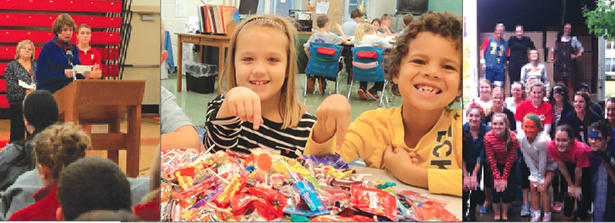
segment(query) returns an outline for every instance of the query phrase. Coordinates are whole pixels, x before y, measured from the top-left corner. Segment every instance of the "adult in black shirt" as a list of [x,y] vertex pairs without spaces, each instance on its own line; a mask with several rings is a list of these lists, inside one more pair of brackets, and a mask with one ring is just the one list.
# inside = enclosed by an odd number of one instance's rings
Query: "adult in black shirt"
[[537,49],[530,37],[524,36],[523,26],[517,24],[515,31],[515,36],[511,36],[508,42],[508,46],[510,51],[509,64],[509,71],[510,83],[520,80],[520,75],[521,69],[524,65],[528,63],[528,50],[532,50]]

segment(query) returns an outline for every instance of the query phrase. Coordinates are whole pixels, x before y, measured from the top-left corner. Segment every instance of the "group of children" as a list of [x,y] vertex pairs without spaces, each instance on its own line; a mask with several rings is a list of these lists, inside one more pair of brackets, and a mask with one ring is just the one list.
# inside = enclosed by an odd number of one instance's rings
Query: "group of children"
[[[590,220],[588,213],[593,202],[593,220],[598,221],[613,221],[612,209],[615,196],[604,196],[607,202],[595,202],[600,196],[615,193],[615,176],[613,169],[615,158],[615,144],[609,139],[615,123],[615,112],[611,113],[612,122],[607,115],[607,121],[600,115],[602,108],[591,101],[588,86],[583,86],[575,93],[573,106],[568,100],[566,85],[557,82],[547,98],[546,86],[538,78],[527,82],[527,92],[522,84],[517,82],[512,85],[512,97],[505,99],[503,90],[499,87],[493,88],[489,80],[483,79],[480,82],[480,97],[472,100],[466,110],[467,123],[463,126],[464,136],[463,154],[464,172],[464,218],[468,221],[476,221],[476,205],[481,204],[484,196],[485,201],[481,208],[481,212],[489,212],[492,207],[495,215],[494,221],[507,220],[511,201],[515,199],[516,191],[520,188],[523,202],[520,215],[525,216],[531,215],[530,221],[551,221],[551,213],[563,210],[563,220]],[[607,104],[607,113],[609,106],[615,107],[615,98],[612,105]],[[595,189],[597,185],[603,185],[603,189]],[[525,93],[529,94],[529,98],[525,100]],[[481,179],[484,179],[483,185],[481,190]]]
[[426,188],[432,193],[461,196],[461,111],[448,107],[461,97],[462,88],[461,75],[461,57],[462,25],[461,20],[450,13],[438,13],[430,11],[410,23],[404,35],[398,37],[397,43],[388,60],[388,78],[393,84],[392,92],[404,99],[401,107],[368,111],[351,123],[351,107],[346,97],[336,94],[327,97],[317,109],[316,117],[306,111],[306,106],[297,100],[295,81],[297,73],[296,52],[294,46],[295,28],[286,20],[277,16],[261,15],[244,20],[232,35],[225,67],[218,83],[224,93],[209,102],[203,142],[206,148],[214,146],[215,150],[230,150],[244,152],[260,147],[278,150],[282,155],[294,158],[301,154],[318,155],[337,153],[347,162],[361,157],[368,167],[387,169],[399,180],[413,186]]
[[[317,19],[317,25],[319,29],[315,31],[304,45],[304,50],[309,59],[310,51],[310,45],[312,42],[321,43],[326,43],[338,45],[353,45],[354,47],[375,46],[389,49],[393,47],[388,40],[382,37],[389,36],[398,37],[403,31],[399,33],[395,32],[390,26],[392,18],[389,14],[383,14],[382,19],[376,18],[369,23],[365,22],[357,23],[353,28],[353,33],[345,33],[340,25],[336,23],[336,28],[340,35],[328,32],[331,26],[330,17],[326,15],[320,15]],[[378,91],[382,91],[384,86],[384,82],[377,82],[367,91],[367,82],[361,80],[358,94],[360,99],[365,100],[368,96],[375,100],[379,100]],[[307,91],[311,93],[315,91],[314,84],[317,80],[320,91],[324,95],[326,88],[326,77],[316,77],[308,73],[308,80]],[[404,27],[408,26],[413,19],[412,14],[408,14],[403,17]],[[355,14],[362,13],[358,8],[352,11]],[[347,36],[354,36],[351,40],[347,42]],[[350,68],[345,70],[352,72]]]

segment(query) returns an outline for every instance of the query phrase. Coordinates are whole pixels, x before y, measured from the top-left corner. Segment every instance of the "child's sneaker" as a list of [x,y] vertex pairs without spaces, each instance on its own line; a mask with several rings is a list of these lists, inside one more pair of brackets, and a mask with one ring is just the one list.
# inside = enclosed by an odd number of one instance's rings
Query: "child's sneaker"
[[543,217],[542,221],[545,222],[551,222],[551,212],[546,212]]
[[532,212],[531,216],[531,220],[529,221],[534,222],[539,222],[540,220],[540,211],[534,211],[536,212]]
[[366,93],[365,95],[365,91],[364,89],[360,89],[358,90],[359,98],[362,100],[366,100],[367,98]]
[[310,75],[308,78],[307,85],[307,92],[312,93],[314,92],[315,77]]
[[377,94],[377,90],[373,88],[369,90],[368,89],[367,93],[370,97],[377,101],[379,100],[379,98]]
[[557,205],[555,203],[551,205],[552,209],[552,212],[558,213],[561,212],[562,208],[561,206]]
[[483,213],[489,213],[491,210],[491,206],[489,205],[484,205],[480,208],[480,212]]
[[529,205],[528,205],[524,203],[521,208],[520,216],[525,217],[525,216],[529,216],[530,214]]

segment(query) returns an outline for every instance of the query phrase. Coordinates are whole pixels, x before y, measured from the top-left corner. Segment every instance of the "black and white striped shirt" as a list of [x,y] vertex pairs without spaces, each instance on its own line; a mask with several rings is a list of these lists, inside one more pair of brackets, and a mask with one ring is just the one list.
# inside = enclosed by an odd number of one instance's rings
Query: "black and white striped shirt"
[[253,123],[241,121],[240,117],[234,117],[219,119],[215,118],[224,100],[225,95],[220,95],[208,103],[207,115],[207,120],[205,124],[205,134],[203,137],[205,148],[209,148],[211,145],[215,144],[214,150],[230,150],[249,154],[253,148],[262,147],[281,151],[282,155],[292,158],[297,158],[295,151],[299,150],[303,152],[311,130],[316,121],[316,117],[306,112],[296,127],[294,128],[281,129],[283,123],[277,123],[263,118],[264,123],[260,126],[258,130],[253,130]]

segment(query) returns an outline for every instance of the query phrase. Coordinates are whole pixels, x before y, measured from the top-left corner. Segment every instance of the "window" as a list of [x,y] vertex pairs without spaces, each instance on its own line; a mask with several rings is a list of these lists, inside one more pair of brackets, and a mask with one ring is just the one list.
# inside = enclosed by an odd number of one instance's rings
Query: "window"
[[[615,61],[615,58],[609,58],[611,62],[610,63],[610,72],[615,72],[615,63],[614,65]],[[608,62],[608,59],[607,60]]]
[[348,12],[347,19],[350,19],[351,18],[351,14],[352,10],[356,9],[358,6],[358,1],[360,0],[349,0],[348,8]]
[[606,47],[606,49],[613,49],[613,41],[607,40]]
[[612,71],[613,70],[612,67],[612,59],[614,58],[606,58],[605,61],[605,71],[608,72]]

